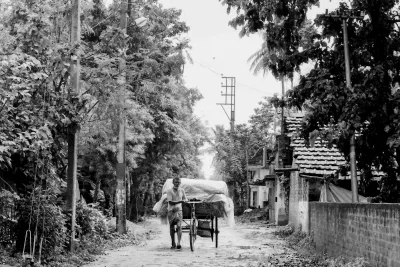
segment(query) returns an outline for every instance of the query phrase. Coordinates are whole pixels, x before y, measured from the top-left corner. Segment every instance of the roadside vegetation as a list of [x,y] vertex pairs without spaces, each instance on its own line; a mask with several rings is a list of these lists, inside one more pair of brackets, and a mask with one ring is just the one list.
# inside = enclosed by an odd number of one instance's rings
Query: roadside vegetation
[[[108,222],[115,214],[118,114],[121,109],[118,96],[124,94],[126,123],[125,136],[127,220],[139,222],[150,212],[167,177],[202,178],[199,148],[203,145],[207,134],[205,128],[194,112],[194,105],[203,97],[197,89],[186,87],[182,77],[185,64],[190,62],[188,40],[182,35],[190,29],[180,19],[181,11],[164,8],[155,1],[135,1],[129,12],[127,35],[119,29],[121,1],[112,1],[108,7],[103,0],[81,0],[81,42],[79,46],[70,44],[72,2],[57,0],[5,0],[0,2],[0,240],[1,262],[12,260],[10,256],[20,263],[25,244],[25,254],[34,254],[36,261],[48,266],[78,266],[78,262],[89,260],[107,248],[137,243],[142,238],[129,232],[125,235],[116,235]],[[68,253],[71,234],[71,212],[66,208],[67,200],[68,145],[71,129],[79,127],[77,177],[79,187],[76,217],[76,253]],[[80,54],[80,78],[79,95],[71,89],[71,73],[76,51]],[[126,60],[126,87],[121,91],[119,62],[123,56]]]

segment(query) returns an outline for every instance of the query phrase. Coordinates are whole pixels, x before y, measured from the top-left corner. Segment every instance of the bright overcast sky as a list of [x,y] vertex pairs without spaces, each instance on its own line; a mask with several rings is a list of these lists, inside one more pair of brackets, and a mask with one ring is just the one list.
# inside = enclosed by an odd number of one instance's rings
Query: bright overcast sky
[[[262,41],[261,37],[257,34],[240,38],[237,30],[230,27],[227,23],[235,16],[227,14],[226,9],[219,0],[158,0],[164,7],[182,9],[181,19],[191,28],[188,34],[192,48],[189,52],[194,62],[185,66],[184,78],[188,87],[197,87],[203,95],[204,99],[197,104],[196,110],[197,116],[201,117],[202,121],[212,127],[216,125],[224,125],[227,130],[229,126],[229,121],[221,106],[215,104],[225,101],[221,95],[221,73],[225,76],[236,77],[236,123],[247,123],[259,101],[265,96],[271,96],[275,93],[281,94],[281,83],[269,74],[263,77],[262,73],[256,76],[251,71],[248,59],[253,53],[260,49]],[[320,10],[313,10],[312,16],[318,13],[323,13],[324,8],[332,9],[338,5],[338,1],[322,0]]]
[[[183,10],[181,17],[190,28],[188,35],[192,48],[190,53],[194,62],[185,66],[184,78],[188,87],[197,87],[204,97],[197,105],[196,112],[203,122],[212,127],[216,125],[223,125],[229,130],[229,121],[221,106],[215,104],[225,101],[221,95],[221,75],[236,77],[236,123],[247,123],[259,101],[265,96],[271,96],[275,93],[282,94],[281,83],[269,74],[265,76],[261,74],[255,76],[250,69],[249,57],[261,47],[262,41],[260,35],[255,35],[239,38],[239,31],[228,26],[228,22],[233,18],[232,14],[228,15],[226,11],[226,6],[222,6],[221,2],[217,0],[158,0],[165,7],[171,7]],[[338,1],[321,0],[321,7],[313,9],[310,13],[310,18],[314,18],[316,14],[323,13],[326,8],[331,10],[338,6]],[[212,174],[212,155],[202,155],[204,177],[209,178]],[[287,82],[286,87],[290,86]]]
[[[218,0],[158,0],[165,7],[172,7],[183,10],[181,17],[190,28],[188,35],[192,48],[189,52],[194,62],[185,66],[184,78],[188,87],[197,87],[203,95],[204,99],[197,104],[196,112],[203,122],[208,123],[210,127],[223,124],[227,130],[229,126],[229,121],[221,106],[216,104],[224,101],[221,91],[222,74],[229,77],[236,77],[236,123],[246,123],[257,104],[264,96],[270,96],[281,91],[280,83],[271,77],[254,76],[247,61],[250,56],[260,48],[262,41],[259,35],[239,38],[238,31],[227,25],[232,16],[227,14],[226,9]],[[225,107],[229,115],[229,106]]]
[[[255,76],[250,69],[249,57],[261,47],[262,40],[260,36],[256,34],[239,38],[239,31],[228,26],[228,22],[233,18],[233,14],[227,15],[226,6],[222,6],[221,2],[217,0],[158,0],[166,8],[174,8],[182,10],[181,20],[186,22],[190,29],[188,36],[192,48],[189,52],[194,62],[185,66],[184,78],[187,87],[197,87],[204,97],[197,105],[195,111],[197,115],[207,126],[224,125],[225,129],[229,129],[229,121],[221,106],[216,104],[224,101],[221,91],[222,75],[236,78],[236,124],[247,123],[259,101],[266,96],[271,96],[275,93],[281,94],[281,83],[270,75],[264,76],[260,74]],[[321,8],[315,9],[310,12],[311,18],[317,14],[323,13],[325,8],[332,10],[338,6],[339,1],[321,0]],[[211,156],[203,156],[204,171],[207,178],[211,173]],[[226,106],[227,112],[230,107]]]
[[[198,88],[204,97],[197,105],[195,111],[204,123],[212,127],[216,125],[223,125],[229,130],[229,121],[221,106],[216,104],[224,101],[221,91],[222,75],[236,78],[236,124],[247,123],[259,101],[266,96],[271,96],[275,93],[281,94],[281,84],[271,75],[264,76],[260,74],[255,76],[250,69],[249,57],[255,52],[261,48],[262,38],[257,34],[240,38],[239,31],[229,27],[228,22],[235,16],[227,14],[226,9],[219,0],[158,0],[165,8],[174,8],[182,10],[181,20],[186,22],[190,29],[188,36],[192,48],[189,52],[194,62],[185,66],[184,78],[186,86]],[[338,5],[338,1],[321,0],[321,9],[311,12],[313,17],[318,13],[323,13],[324,8],[332,9]],[[105,0],[107,4],[113,0]],[[230,111],[227,105],[225,110]],[[287,82],[286,89],[290,86]]]

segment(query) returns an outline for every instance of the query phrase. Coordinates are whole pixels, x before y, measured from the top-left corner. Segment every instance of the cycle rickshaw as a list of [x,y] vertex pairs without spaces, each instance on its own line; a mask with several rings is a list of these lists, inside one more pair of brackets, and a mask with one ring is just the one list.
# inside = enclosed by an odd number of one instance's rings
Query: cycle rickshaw
[[[183,220],[182,225],[182,232],[189,233],[189,239],[191,251],[194,251],[196,239],[199,237],[209,237],[213,243],[215,240],[215,247],[218,248],[218,235],[220,232],[218,228],[218,218],[224,218],[231,227],[234,223],[233,201],[228,196],[228,189],[226,183],[222,181],[203,180],[193,179],[181,178],[181,187],[184,189],[187,199],[190,200],[182,205]],[[166,191],[173,187],[172,179],[168,179],[165,183],[162,190],[163,195],[160,201],[155,206],[154,210],[160,215],[161,219],[165,221],[167,210]]]
[[[218,248],[218,236],[219,232],[218,227],[218,216],[211,212],[207,212],[207,207],[208,203],[196,199],[192,199],[183,205],[183,217],[182,232],[188,232],[189,236],[190,248],[193,252],[195,247],[195,242],[198,236],[203,237],[210,237],[213,242],[215,234],[215,247]],[[196,212],[196,206],[198,207]]]

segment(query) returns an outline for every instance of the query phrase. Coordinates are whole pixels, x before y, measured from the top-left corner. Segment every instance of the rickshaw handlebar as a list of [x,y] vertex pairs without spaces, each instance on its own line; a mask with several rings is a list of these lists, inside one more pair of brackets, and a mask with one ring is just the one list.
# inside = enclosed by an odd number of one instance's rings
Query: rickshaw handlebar
[[190,204],[203,203],[204,201],[205,200],[193,199],[188,200],[190,201],[184,202]]

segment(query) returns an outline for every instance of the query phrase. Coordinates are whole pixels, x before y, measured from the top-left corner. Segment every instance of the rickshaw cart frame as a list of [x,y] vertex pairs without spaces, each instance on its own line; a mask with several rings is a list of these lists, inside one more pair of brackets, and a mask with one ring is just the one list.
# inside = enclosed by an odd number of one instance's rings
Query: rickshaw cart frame
[[[196,205],[208,203],[201,201],[189,201],[184,203],[182,207],[183,218],[182,231],[189,233],[189,238],[191,251],[194,251],[195,246],[194,246],[199,230],[203,232],[209,232],[212,242],[214,241],[214,233],[215,235],[215,247],[218,248],[218,235],[220,231],[218,229],[218,217],[210,213],[201,213],[196,210]],[[207,228],[199,227],[199,219],[203,223],[208,222],[211,227]],[[215,222],[215,229],[214,226],[214,220]]]

